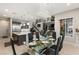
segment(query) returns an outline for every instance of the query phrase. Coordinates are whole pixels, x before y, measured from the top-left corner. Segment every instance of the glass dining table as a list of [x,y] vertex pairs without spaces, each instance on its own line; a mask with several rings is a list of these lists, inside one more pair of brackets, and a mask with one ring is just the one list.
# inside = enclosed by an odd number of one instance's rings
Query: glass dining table
[[46,48],[44,47],[50,48],[50,46],[54,45],[54,42],[55,38],[54,40],[51,36],[49,37],[45,37],[41,36],[40,39],[41,40],[34,40],[34,41],[29,43],[29,50],[31,50],[27,52],[31,55],[41,55],[42,54],[41,50],[42,52],[42,49]]

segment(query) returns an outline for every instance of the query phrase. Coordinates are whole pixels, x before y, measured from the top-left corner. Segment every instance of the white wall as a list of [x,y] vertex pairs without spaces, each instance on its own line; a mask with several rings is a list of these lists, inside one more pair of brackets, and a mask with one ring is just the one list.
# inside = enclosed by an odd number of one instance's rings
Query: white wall
[[[74,38],[76,33],[75,32],[76,27],[77,28],[79,28],[79,9],[75,9],[67,12],[65,12],[58,14],[55,15],[55,30],[57,33],[57,37],[59,37],[60,33],[60,20],[59,22],[60,19],[73,18],[73,29],[74,32],[73,35]],[[74,43],[75,39],[74,40],[71,39]]]
[[0,37],[5,36],[9,36],[10,34],[10,21],[7,19],[0,19]]

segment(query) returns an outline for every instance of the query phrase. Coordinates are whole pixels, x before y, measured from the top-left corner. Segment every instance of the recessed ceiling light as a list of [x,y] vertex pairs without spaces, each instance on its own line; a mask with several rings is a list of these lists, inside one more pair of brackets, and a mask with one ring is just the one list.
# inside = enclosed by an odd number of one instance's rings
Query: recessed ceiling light
[[30,25],[28,22],[27,25]]
[[70,6],[70,3],[67,3],[67,6]]
[[8,11],[8,9],[5,9],[5,11]]

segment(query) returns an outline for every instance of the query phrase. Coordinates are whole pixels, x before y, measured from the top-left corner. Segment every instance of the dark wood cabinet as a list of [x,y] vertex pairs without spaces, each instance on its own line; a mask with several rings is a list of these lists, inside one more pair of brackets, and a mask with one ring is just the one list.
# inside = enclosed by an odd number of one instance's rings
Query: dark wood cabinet
[[23,45],[23,42],[26,42],[26,35],[25,34],[23,35],[19,35],[13,34],[13,39],[17,45]]

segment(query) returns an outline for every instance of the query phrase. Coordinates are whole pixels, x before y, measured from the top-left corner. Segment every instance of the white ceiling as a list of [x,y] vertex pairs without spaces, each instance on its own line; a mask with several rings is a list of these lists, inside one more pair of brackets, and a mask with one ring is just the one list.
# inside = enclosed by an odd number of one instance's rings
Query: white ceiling
[[[11,17],[17,19],[27,20],[31,20],[39,18],[46,18],[51,16],[52,15],[62,12],[67,11],[72,9],[79,8],[79,3],[71,3],[68,7],[66,3],[0,3],[0,16]],[[5,11],[5,9],[8,9],[8,11]]]

